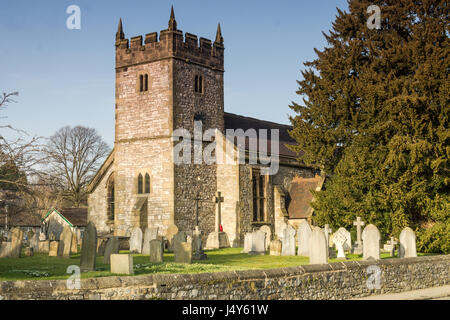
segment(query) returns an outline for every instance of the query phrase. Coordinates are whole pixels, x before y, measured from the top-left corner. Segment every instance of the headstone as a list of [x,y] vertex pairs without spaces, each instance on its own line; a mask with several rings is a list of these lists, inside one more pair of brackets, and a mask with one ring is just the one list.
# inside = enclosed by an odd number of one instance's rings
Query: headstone
[[313,227],[310,242],[310,255],[309,264],[324,264],[328,263],[328,246],[326,242],[326,238],[324,232],[321,228],[317,227]]
[[351,235],[349,231],[347,231],[344,227],[340,227],[336,232],[341,234],[341,235],[345,237],[346,240],[343,245],[343,249],[346,251],[351,251],[352,247],[351,239]]
[[33,247],[26,247],[24,251],[25,256],[28,256],[29,257],[34,255],[34,251]]
[[114,236],[112,237],[110,237],[107,241],[105,247],[103,259],[104,264],[110,264],[110,259],[112,254],[118,254],[119,252],[119,241],[118,237]]
[[153,263],[159,263],[163,262],[163,252],[164,250],[162,241],[158,239],[152,239],[154,240],[150,240],[150,262]]
[[379,231],[375,225],[371,224],[365,227],[362,233],[363,249],[363,259],[366,260],[370,258],[378,260],[380,257],[380,235]]
[[200,231],[198,226],[196,226],[193,235],[192,245],[193,247],[193,260],[202,260],[207,259],[207,255],[204,253],[202,241],[201,236],[201,231]]
[[11,242],[5,242],[7,241],[3,242],[2,242],[0,246],[0,258],[5,258],[10,256],[11,248]]
[[333,240],[334,244],[335,244],[338,251],[337,256],[338,259],[346,259],[345,253],[344,250],[344,246],[347,240],[347,239],[344,233],[338,230],[334,235]]
[[46,235],[44,234],[46,233],[41,232],[39,235],[39,241],[46,241],[47,239]]
[[169,226],[166,232],[166,236],[168,243],[168,247],[169,251],[173,251],[173,245],[172,241],[174,236],[178,233],[179,230],[177,226],[176,225],[172,225],[170,226]]
[[150,255],[150,241],[158,238],[158,229],[157,227],[155,228],[146,228],[144,233],[144,237],[142,250],[142,254],[146,255]]
[[95,271],[96,254],[97,248],[97,232],[95,226],[92,222],[89,222],[84,232],[81,251],[80,266],[82,272],[89,271]]
[[57,240],[50,240],[49,249],[49,256],[55,257],[58,256],[59,246],[59,241]]
[[256,255],[263,255],[265,254],[266,246],[266,233],[260,230],[257,230],[252,233],[252,246],[250,251],[249,254]]
[[142,231],[140,228],[136,227],[132,229],[132,230],[130,238],[130,253],[137,253],[141,254],[142,252],[142,248],[143,236]]
[[281,256],[282,254],[282,242],[279,240],[272,240],[270,243],[270,255],[275,256]]
[[407,227],[405,228],[404,228],[400,234],[399,239],[400,245],[399,243],[398,257],[401,258],[417,257],[416,246],[416,236],[414,232],[411,228]]
[[357,217],[356,221],[353,222],[353,226],[354,224],[357,228],[357,240],[353,249],[353,252],[356,254],[361,254],[363,251],[363,246],[362,239],[361,234],[362,236],[361,229],[363,225],[364,227],[365,223],[365,222],[361,220],[361,217]]
[[74,254],[78,253],[78,239],[76,233],[74,233],[76,232],[72,233],[71,248],[71,253]]
[[299,224],[297,233],[298,245],[298,255],[301,256],[309,256],[310,240],[312,232],[311,228],[309,224],[306,220],[304,220]]
[[188,264],[192,263],[192,243],[190,242],[182,242],[176,246],[176,250],[174,252],[174,261],[177,263],[188,263]]
[[133,256],[130,254],[111,254],[110,258],[111,266],[111,273],[118,274],[126,274],[130,275],[134,274],[133,263]]
[[41,253],[49,253],[50,241],[48,240],[44,240],[46,241],[40,241],[39,243],[39,247],[38,252]]
[[242,253],[249,253],[251,251],[252,245],[252,233],[246,233],[244,236],[244,247]]
[[272,235],[271,228],[267,225],[263,225],[265,226],[261,226],[260,231],[266,233],[266,246],[265,250],[267,251],[269,248],[270,243],[271,239],[271,233]]
[[65,258],[69,258],[71,253],[72,239],[72,234],[71,230],[69,226],[65,226],[60,236],[60,241],[58,251],[58,256],[60,256]]
[[178,248],[179,248],[180,244],[185,242],[187,241],[187,237],[186,232],[182,231],[179,231],[177,234],[176,233],[172,239],[172,251],[175,253]]
[[384,250],[385,251],[389,253],[391,257],[394,257],[395,253],[395,248],[397,244],[397,241],[395,241],[394,237],[390,237],[390,241],[389,241],[385,244],[383,248]]
[[282,235],[283,233],[282,244],[282,256],[295,256],[296,251],[295,240],[295,236],[296,232],[294,228],[291,225],[287,224],[284,229]]
[[328,224],[325,224],[324,229],[323,229],[326,239],[328,247],[328,255],[329,259],[333,259],[336,258],[336,252],[333,245],[332,238],[332,228],[330,228]]
[[23,244],[23,231],[19,228],[13,228],[11,231],[11,244],[10,257],[15,258],[20,258]]
[[213,201],[216,205],[215,228],[215,230],[209,234],[207,239],[205,249],[217,249],[226,248],[230,247],[228,236],[225,232],[221,231],[221,205],[224,201],[224,199],[220,192],[216,192],[215,198],[213,196]]
[[34,233],[30,240],[30,247],[33,248],[33,252],[39,252],[39,238],[40,234],[41,233],[38,232]]

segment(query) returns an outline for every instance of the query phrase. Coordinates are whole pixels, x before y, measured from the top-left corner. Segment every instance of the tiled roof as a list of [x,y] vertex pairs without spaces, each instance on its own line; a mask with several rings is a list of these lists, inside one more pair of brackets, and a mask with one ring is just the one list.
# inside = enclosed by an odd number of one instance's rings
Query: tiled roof
[[55,210],[61,214],[67,220],[74,226],[82,227],[87,225],[87,216],[88,212],[87,208],[55,208],[48,212],[50,213]]
[[[268,147],[267,149],[268,153],[271,153],[271,149],[270,136],[271,138],[270,130],[275,129],[279,129],[279,155],[287,157],[297,158],[299,156],[297,154],[286,147],[286,145],[295,145],[296,141],[289,135],[288,130],[292,130],[292,126],[257,119],[234,114],[224,112],[224,119],[225,129],[235,129],[233,130],[241,129],[245,131],[249,129],[255,129],[257,133],[261,129],[268,129],[267,135],[268,141],[267,145]],[[248,150],[249,142],[246,138],[246,150]]]

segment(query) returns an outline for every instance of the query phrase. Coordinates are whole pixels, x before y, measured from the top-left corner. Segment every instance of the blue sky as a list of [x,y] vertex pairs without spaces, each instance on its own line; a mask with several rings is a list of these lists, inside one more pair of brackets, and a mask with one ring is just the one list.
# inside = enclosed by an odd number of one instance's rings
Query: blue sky
[[[315,58],[314,48],[322,49],[326,44],[322,32],[330,29],[336,15],[336,7],[347,10],[347,0],[282,0],[278,1],[230,0],[223,1],[209,0],[132,0],[128,1],[104,0],[67,1],[63,0],[17,1],[3,1],[0,5],[0,92],[19,91],[18,103],[12,104],[0,114],[9,118],[0,120],[1,124],[8,123],[33,135],[48,137],[61,127],[79,125],[94,127],[112,147],[114,139],[114,127],[115,35],[119,18],[123,20],[124,31],[127,38],[166,29],[172,3],[174,7],[179,30],[214,40],[218,21],[220,21],[225,44],[225,111],[282,123],[289,123],[288,116],[291,112],[288,106],[293,100],[301,102],[295,93],[305,62]],[[81,10],[81,30],[69,30],[66,26],[67,15],[66,10],[69,5],[78,5]]]

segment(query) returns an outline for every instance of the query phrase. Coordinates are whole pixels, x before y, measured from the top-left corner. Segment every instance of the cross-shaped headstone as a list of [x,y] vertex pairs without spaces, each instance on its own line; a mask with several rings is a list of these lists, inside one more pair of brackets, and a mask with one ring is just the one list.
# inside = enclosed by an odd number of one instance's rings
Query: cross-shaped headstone
[[326,240],[327,245],[329,246],[329,236],[332,232],[332,230],[329,226],[329,224],[325,224],[324,229]]
[[216,218],[215,222],[215,226],[216,232],[220,232],[221,218],[221,203],[224,202],[224,198],[221,196],[221,192],[216,192],[216,194],[213,199],[213,200],[217,205]]
[[353,222],[353,226],[354,224],[357,228],[357,244],[358,246],[362,245],[361,236],[361,227],[365,225],[365,222],[361,220],[361,217],[357,217],[357,220]]

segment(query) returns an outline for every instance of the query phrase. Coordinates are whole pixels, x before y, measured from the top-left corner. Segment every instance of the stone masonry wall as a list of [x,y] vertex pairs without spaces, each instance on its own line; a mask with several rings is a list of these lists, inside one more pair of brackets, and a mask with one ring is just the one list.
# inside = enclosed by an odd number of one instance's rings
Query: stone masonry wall
[[[231,300],[318,299],[349,299],[369,296],[375,294],[394,293],[450,284],[450,255],[372,261],[344,262],[320,265],[311,265],[265,270],[253,270],[197,274],[167,274],[121,277],[113,277],[81,279],[81,290],[69,290],[66,286],[66,280],[16,281],[0,282],[0,299],[58,299],[62,300],[77,299],[190,299],[207,300],[218,299]],[[369,275],[368,266],[379,266],[381,273],[380,289],[369,289],[367,285]]]

